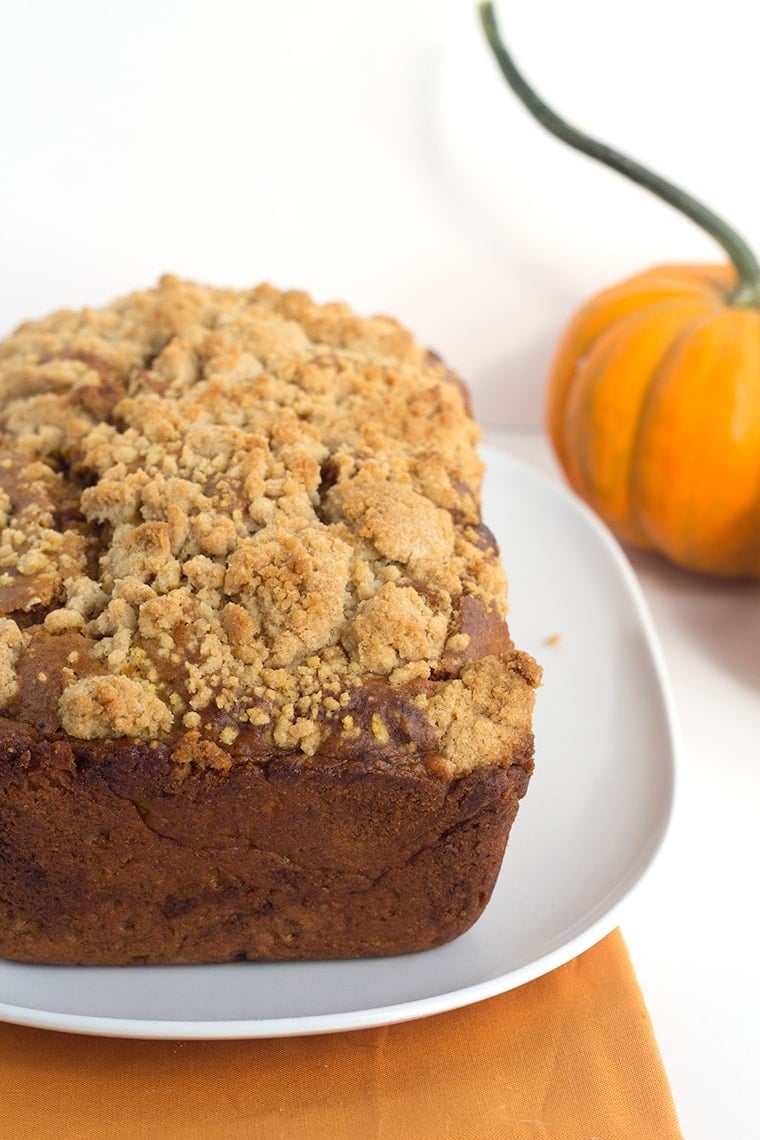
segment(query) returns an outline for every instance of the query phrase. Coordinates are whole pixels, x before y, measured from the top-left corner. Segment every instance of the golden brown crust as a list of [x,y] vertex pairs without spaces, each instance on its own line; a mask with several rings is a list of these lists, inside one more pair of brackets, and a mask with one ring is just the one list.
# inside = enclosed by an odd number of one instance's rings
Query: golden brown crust
[[23,326],[0,347],[0,510],[5,520],[0,548],[0,705],[7,717],[80,740],[169,740],[182,773],[217,749],[231,758],[280,749],[318,758],[359,741],[375,752],[401,744],[404,754],[427,755],[448,776],[510,762],[528,736],[537,667],[513,650],[506,634],[504,581],[494,546],[481,526],[479,510],[481,467],[460,383],[391,318],[359,319],[345,305],[316,305],[304,293],[206,288],[166,276],[155,290],[134,294],[98,311],[64,312]]

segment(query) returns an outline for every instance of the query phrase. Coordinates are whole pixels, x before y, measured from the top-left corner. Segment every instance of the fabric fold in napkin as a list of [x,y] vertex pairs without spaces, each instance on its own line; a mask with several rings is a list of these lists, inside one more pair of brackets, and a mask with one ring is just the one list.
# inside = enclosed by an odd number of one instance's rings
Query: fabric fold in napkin
[[669,1140],[682,1136],[648,1016],[621,934],[617,930],[580,957],[540,979],[487,1001],[422,1020],[376,1029],[313,1037],[230,1041],[154,1041],[77,1036],[6,1024],[0,1026],[0,1137],[16,1140],[45,1137],[140,1140],[155,1137],[275,1140],[551,1140]]

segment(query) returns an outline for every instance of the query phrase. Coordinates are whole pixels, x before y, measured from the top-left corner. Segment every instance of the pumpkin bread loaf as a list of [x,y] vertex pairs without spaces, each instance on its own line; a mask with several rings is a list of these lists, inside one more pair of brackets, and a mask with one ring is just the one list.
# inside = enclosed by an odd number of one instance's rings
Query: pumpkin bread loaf
[[98,311],[64,312],[21,326],[0,350],[0,956],[44,963],[117,964],[369,956],[422,950],[456,937],[478,917],[491,894],[511,825],[532,770],[531,714],[539,667],[512,645],[505,620],[505,585],[493,537],[480,521],[477,434],[460,381],[390,318],[359,319],[343,304],[316,305],[302,292],[205,288],[165,276],[156,289],[134,294]]

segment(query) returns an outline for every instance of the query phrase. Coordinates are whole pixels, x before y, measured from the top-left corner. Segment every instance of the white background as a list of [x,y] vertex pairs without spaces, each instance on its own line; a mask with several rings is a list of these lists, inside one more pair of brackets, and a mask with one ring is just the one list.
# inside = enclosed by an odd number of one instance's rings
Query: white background
[[[23,2],[0,2],[0,332],[55,307],[103,303],[115,294],[150,284],[165,270],[215,283],[245,285],[267,278],[279,286],[306,288],[319,299],[346,298],[360,311],[393,311],[467,375],[475,390],[478,415],[487,422],[539,423],[545,370],[560,328],[581,299],[605,284],[661,260],[714,257],[716,246],[670,209],[547,136],[519,107],[491,62],[474,16],[474,0],[143,0],[27,0]],[[549,100],[585,128],[619,144],[712,202],[760,246],[760,161],[757,143],[757,18],[752,0],[723,0],[718,7],[687,0],[642,0],[623,6],[600,0],[502,0],[498,8],[520,61]]]
[[[3,0],[0,13],[0,334],[53,308],[100,304],[170,271],[210,283],[245,286],[263,280],[309,290],[318,300],[347,299],[360,311],[397,314],[468,379],[483,423],[535,430],[498,436],[502,445],[549,469],[552,462],[539,434],[547,368],[561,327],[584,298],[610,282],[657,262],[718,257],[714,244],[668,208],[546,136],[515,103],[488,56],[470,0],[138,0],[119,4],[105,0]],[[760,856],[756,824],[760,793],[760,595],[756,587],[713,585],[635,558],[671,667],[684,733],[680,810],[672,842],[656,875],[631,905],[624,927],[655,1023],[687,1138],[698,1140],[760,1136],[760,1109],[752,1092],[760,1048],[755,910]],[[712,204],[760,247],[760,166],[757,119],[757,48],[760,19],[751,0],[723,0],[719,7],[682,0],[643,0],[624,6],[598,0],[517,0],[497,5],[516,55],[545,97],[570,119],[648,162]]]

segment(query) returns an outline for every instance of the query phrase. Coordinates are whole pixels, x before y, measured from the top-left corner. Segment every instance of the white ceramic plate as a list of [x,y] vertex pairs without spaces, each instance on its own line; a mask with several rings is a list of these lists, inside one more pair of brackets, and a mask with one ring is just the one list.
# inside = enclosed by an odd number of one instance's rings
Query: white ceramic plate
[[649,868],[666,832],[671,811],[674,776],[674,721],[656,640],[635,579],[623,554],[592,514],[555,483],[495,450],[483,449],[488,466],[483,515],[498,538],[510,580],[511,628],[515,641],[542,661],[545,672],[536,712],[536,771],[514,827],[502,873],[485,914],[465,936],[441,948],[403,958],[342,962],[115,968],[40,967],[0,961],[0,1019],[18,1023],[80,1033],[135,1037],[186,1038],[269,1037],[334,1032],[410,1020],[472,1003],[515,987],[566,962],[607,934],[618,921],[620,905]]

